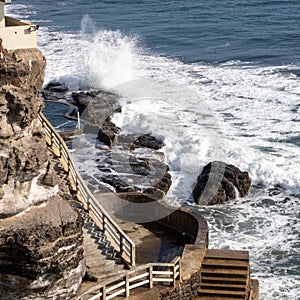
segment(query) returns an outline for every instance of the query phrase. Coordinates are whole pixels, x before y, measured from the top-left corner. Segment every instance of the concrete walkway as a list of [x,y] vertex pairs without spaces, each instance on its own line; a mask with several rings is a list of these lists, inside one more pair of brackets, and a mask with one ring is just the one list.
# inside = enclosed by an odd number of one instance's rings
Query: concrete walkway
[[132,239],[136,246],[136,264],[139,265],[145,264],[151,262],[171,262],[176,256],[180,256],[182,254],[184,243],[182,236],[178,233],[154,222],[150,223],[137,224],[135,223],[117,219],[115,220],[125,233]]

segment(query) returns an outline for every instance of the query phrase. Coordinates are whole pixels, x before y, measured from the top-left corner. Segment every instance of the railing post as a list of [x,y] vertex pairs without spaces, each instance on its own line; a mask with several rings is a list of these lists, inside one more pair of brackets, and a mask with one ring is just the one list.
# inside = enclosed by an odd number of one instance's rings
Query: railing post
[[87,210],[89,214],[90,212],[90,197],[87,197],[87,201],[86,206],[87,204]]
[[103,232],[105,235],[106,229],[106,218],[104,214],[102,214],[102,218],[103,228]]
[[131,242],[130,244],[131,254],[130,260],[132,268],[133,267],[135,266],[135,259],[136,261],[135,254],[135,244],[134,246]]
[[52,149],[53,145],[53,133],[51,129],[50,134],[50,139],[51,145],[50,143]]
[[129,281],[129,276],[130,275],[126,274],[125,279],[125,297],[129,297],[130,296]]
[[178,263],[179,267],[179,281],[181,281],[181,274],[182,270],[181,267],[181,258]]
[[148,271],[149,273],[149,287],[150,289],[153,288],[153,266],[150,266]]
[[173,270],[173,287],[177,286],[176,285],[176,264],[173,264],[175,265],[171,267]]
[[62,147],[60,142],[58,143],[59,145],[59,156],[61,159],[62,155]]
[[124,240],[122,239],[124,239],[121,233],[120,235],[120,254],[122,257],[123,251],[123,246]]
[[102,287],[102,300],[106,300],[106,285]]

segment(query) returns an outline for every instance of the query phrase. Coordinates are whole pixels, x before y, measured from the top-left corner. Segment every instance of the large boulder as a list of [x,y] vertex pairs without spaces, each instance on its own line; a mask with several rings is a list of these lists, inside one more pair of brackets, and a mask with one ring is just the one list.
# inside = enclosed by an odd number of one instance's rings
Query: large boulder
[[251,180],[249,176],[248,172],[243,172],[238,168],[233,165],[218,161],[213,161],[215,162],[211,162],[204,167],[202,173],[198,177],[197,182],[194,188],[193,192],[193,196],[196,203],[202,205],[207,205],[220,204],[239,197],[244,197],[248,192],[250,188],[251,184]]

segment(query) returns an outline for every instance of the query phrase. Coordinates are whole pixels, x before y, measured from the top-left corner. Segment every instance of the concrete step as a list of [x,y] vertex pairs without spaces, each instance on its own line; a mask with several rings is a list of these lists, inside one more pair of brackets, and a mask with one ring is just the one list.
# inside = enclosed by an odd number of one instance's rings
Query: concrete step
[[199,299],[207,300],[232,299],[246,299],[249,289],[249,255],[247,251],[216,250],[207,250],[201,268],[201,284],[198,293]]
[[202,297],[203,296],[219,297],[223,298],[225,297],[233,299],[245,299],[246,295],[246,293],[245,292],[237,291],[229,291],[225,290],[213,289],[208,290],[200,288],[198,291],[198,296]]
[[243,298],[234,298],[230,295],[226,296],[226,295],[217,296],[213,295],[202,295],[200,296],[199,296],[195,298],[192,299],[197,300],[226,300],[241,299],[245,299]]
[[86,263],[87,269],[90,275],[98,279],[98,280],[106,278],[110,276],[114,275],[120,271],[124,270],[124,265],[122,264],[120,259],[116,260],[105,248],[101,248],[98,243],[95,243],[95,241],[88,232],[87,229],[83,228],[84,236],[84,248],[86,256]]
[[203,261],[202,265],[205,266],[209,266],[217,268],[228,268],[241,269],[248,270],[249,264],[249,262],[245,260],[241,260],[225,259],[219,259],[205,258]]
[[210,259],[208,258],[217,259],[236,260],[244,260],[249,261],[249,253],[248,251],[230,250],[211,249],[210,249],[208,249],[206,253],[205,258]]
[[82,206],[79,202],[74,201],[70,204],[80,213],[83,218],[84,222],[83,230],[84,236],[84,248],[86,259],[86,263],[87,271],[90,277],[96,278],[98,281],[106,279],[112,276],[121,272],[125,271],[125,266],[122,261],[120,257],[118,257],[117,253],[101,230],[98,227],[91,218],[86,210]]
[[203,283],[202,282],[201,287],[203,290],[210,289],[226,290],[239,291],[246,292],[246,287],[244,284],[240,284],[226,283],[220,282],[218,283]]
[[245,278],[238,277],[236,278],[237,277],[212,276],[202,275],[202,283],[207,284],[205,283],[210,283],[223,284],[221,283],[227,284],[240,285],[244,286],[245,284]]
[[248,271],[243,269],[227,268],[217,268],[208,266],[204,266],[201,268],[201,272],[204,276],[207,275],[214,275],[218,274],[220,276],[227,275],[230,277],[247,277],[248,275]]

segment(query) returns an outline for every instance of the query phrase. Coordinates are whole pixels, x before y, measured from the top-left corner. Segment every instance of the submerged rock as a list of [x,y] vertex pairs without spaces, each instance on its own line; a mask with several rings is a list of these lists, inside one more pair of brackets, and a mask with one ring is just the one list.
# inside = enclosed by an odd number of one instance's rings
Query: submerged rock
[[250,188],[251,184],[251,180],[249,176],[248,172],[243,172],[238,168],[233,165],[228,164],[219,161],[211,162],[204,167],[202,173],[198,177],[197,182],[195,186],[193,191],[193,195],[194,199],[197,204],[206,205],[220,204],[236,198],[237,196],[243,197],[247,194]]

